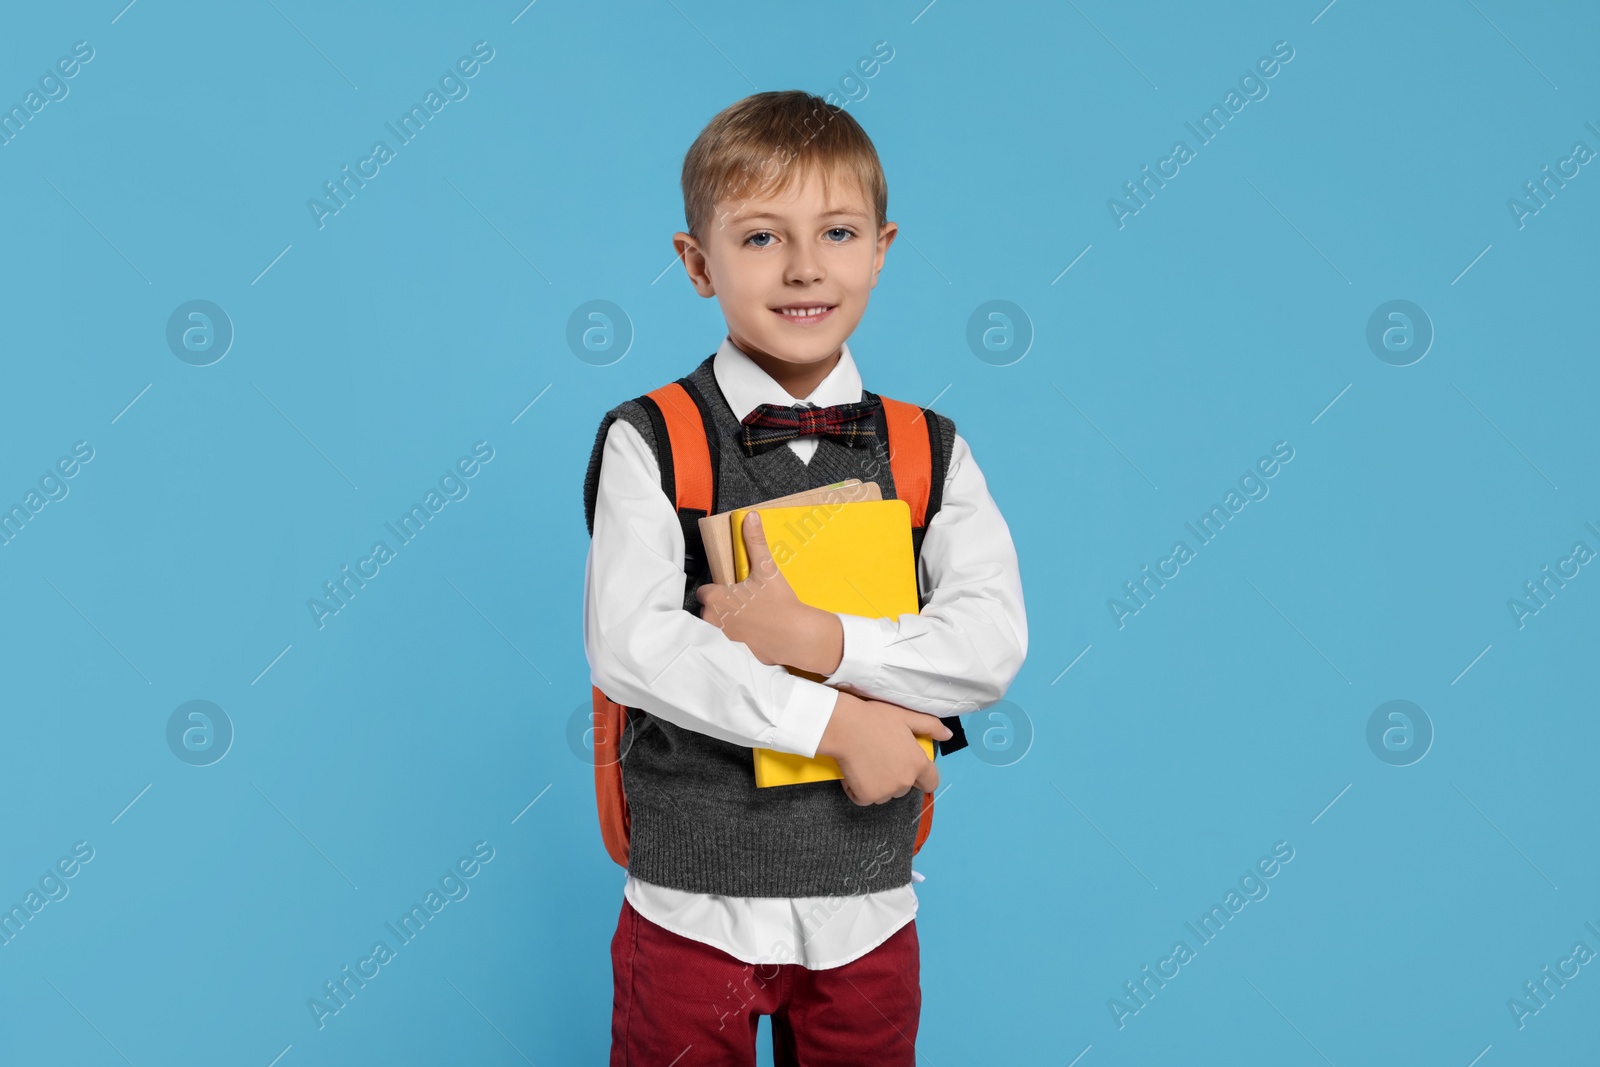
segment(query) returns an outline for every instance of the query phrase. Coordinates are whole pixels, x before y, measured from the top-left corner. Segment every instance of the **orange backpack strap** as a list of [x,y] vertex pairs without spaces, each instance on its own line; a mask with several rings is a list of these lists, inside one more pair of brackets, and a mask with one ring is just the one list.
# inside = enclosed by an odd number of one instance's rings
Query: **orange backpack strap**
[[[905,500],[910,507],[914,556],[918,563],[927,527],[941,507],[943,485],[947,472],[942,444],[942,428],[932,412],[917,405],[880,396],[887,433],[891,472],[897,498]],[[940,718],[953,734],[949,740],[937,742],[940,754],[948,755],[967,746],[968,742],[959,714]]]
[[[691,586],[710,577],[697,519],[709,514],[715,502],[716,466],[712,444],[715,431],[708,405],[690,380],[683,378],[637,398],[650,420],[656,445],[662,489],[677,511],[685,542],[686,600]],[[629,709],[606,696],[598,687],[591,685],[593,744],[597,809],[604,844],[610,857],[620,866],[628,868],[631,819],[622,776],[622,758],[631,739]]]
[[707,422],[709,416],[695,387],[685,378],[652,390],[638,400],[649,416],[656,434],[663,489],[679,510],[694,509],[709,515],[713,503],[714,476]]
[[715,502],[718,474],[717,432],[709,404],[689,378],[683,377],[637,399],[650,418],[657,447],[663,492],[676,506],[685,544],[686,602],[694,586],[711,579],[710,570],[697,520],[710,514]]
[[931,832],[935,799],[935,793],[924,793],[922,806],[912,852],[914,856],[918,853]]
[[886,397],[880,397],[884,412],[892,474],[898,498],[906,500],[911,508],[914,553],[919,562],[922,542],[926,529],[940,509],[947,470],[940,423],[931,410]]
[[[912,404],[881,396],[892,477],[896,497],[907,501],[911,514],[914,555],[920,564],[921,548],[927,527],[942,506],[942,489],[947,472],[942,445],[942,428],[931,411]],[[941,721],[952,731],[951,739],[937,742],[937,752],[946,756],[967,746],[968,741],[959,715],[941,717]],[[935,795],[925,792],[913,850],[914,855],[931,833]]]
[[597,812],[603,842],[609,855],[620,866],[628,868],[630,818],[622,781],[621,762],[627,718],[627,709],[609,698],[596,686],[591,685],[592,703],[591,726],[593,732],[592,755],[594,760]]
[[932,469],[936,448],[929,432],[938,433],[934,420],[925,418],[924,409],[912,404],[880,396],[888,429],[888,445],[896,496],[910,504],[912,529],[924,528],[931,515],[927,515],[932,485]]

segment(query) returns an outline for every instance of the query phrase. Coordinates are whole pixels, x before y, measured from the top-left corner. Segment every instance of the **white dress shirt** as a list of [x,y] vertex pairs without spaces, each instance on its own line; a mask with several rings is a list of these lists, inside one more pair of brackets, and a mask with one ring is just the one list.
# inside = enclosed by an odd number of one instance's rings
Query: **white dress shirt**
[[[844,651],[838,669],[821,684],[792,674],[781,665],[767,665],[709,621],[683,610],[685,544],[674,503],[661,492],[659,467],[648,445],[630,423],[618,418],[606,432],[586,570],[584,638],[593,684],[622,705],[639,707],[678,726],[742,745],[814,756],[842,684],[864,695],[942,717],[987,707],[1002,698],[1026,656],[1027,627],[1017,558],[1009,530],[964,439],[956,435],[939,511],[927,528],[919,557],[922,611],[895,620],[840,614]],[[844,897],[737,897],[689,892],[627,878],[623,893],[642,916],[675,933],[712,945],[749,964],[798,963],[812,970],[847,964],[876,947],[916,916],[915,871],[911,883],[893,889]],[[737,419],[763,403],[826,406],[862,400],[861,377],[846,344],[836,365],[807,398],[794,398],[727,338],[713,357],[713,373]],[[820,442],[812,435],[786,444],[808,464]]]

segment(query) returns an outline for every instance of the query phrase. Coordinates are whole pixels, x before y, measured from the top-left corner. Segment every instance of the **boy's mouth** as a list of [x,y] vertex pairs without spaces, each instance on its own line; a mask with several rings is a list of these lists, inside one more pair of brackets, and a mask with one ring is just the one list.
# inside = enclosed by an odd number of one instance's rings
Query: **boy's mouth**
[[793,304],[771,309],[775,313],[787,322],[801,326],[810,326],[820,323],[829,317],[837,305],[819,304]]

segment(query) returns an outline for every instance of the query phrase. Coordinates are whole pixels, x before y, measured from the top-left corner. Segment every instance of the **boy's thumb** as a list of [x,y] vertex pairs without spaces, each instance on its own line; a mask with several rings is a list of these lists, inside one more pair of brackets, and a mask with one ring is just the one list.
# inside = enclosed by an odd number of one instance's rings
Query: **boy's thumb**
[[758,511],[751,511],[746,516],[743,523],[743,534],[750,562],[750,568],[753,573],[758,564],[764,564],[772,559]]

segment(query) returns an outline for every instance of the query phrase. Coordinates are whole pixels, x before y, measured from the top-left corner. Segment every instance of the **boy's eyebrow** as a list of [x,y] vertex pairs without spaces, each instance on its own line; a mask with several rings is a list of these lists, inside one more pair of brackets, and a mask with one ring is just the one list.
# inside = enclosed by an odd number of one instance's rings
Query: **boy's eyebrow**
[[[746,221],[763,218],[786,222],[787,216],[765,211],[756,212],[742,213],[730,220],[730,224],[735,224]],[[819,217],[825,218],[839,216],[866,218],[866,213],[854,208],[835,208],[821,213]]]

